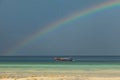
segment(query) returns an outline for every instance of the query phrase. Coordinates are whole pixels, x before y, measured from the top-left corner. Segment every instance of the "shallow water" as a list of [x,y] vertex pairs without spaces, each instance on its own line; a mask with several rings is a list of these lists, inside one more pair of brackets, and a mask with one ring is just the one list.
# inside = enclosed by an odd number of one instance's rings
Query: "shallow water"
[[[22,57],[16,57],[12,56],[10,57],[0,57],[0,71],[14,71],[16,70],[21,71],[25,70],[23,71],[41,71],[62,70],[60,71],[65,70],[63,71],[67,70],[68,71],[73,70],[77,70],[75,71],[80,70],[88,71],[105,70],[116,70],[120,71],[120,57],[118,56],[70,56],[72,57],[74,61],[63,62],[55,61],[54,62],[53,56],[39,56],[35,57],[37,56],[25,57],[26,56]],[[63,55],[62,57],[64,57]]]

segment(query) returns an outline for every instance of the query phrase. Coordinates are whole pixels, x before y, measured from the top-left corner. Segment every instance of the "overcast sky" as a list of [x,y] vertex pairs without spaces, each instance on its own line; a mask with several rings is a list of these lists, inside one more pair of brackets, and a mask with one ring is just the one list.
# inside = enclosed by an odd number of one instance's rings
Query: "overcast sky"
[[58,21],[66,16],[76,13],[76,12],[84,10],[95,5],[101,4],[106,1],[110,1],[108,0],[0,0],[0,55],[8,55],[6,56],[13,55],[23,55],[21,56],[27,55],[31,55],[35,56],[36,55],[120,55],[120,6],[112,7],[87,16],[81,19],[76,20],[68,24],[64,25],[60,28],[51,32],[40,39],[35,40],[31,43],[30,43],[23,48],[18,49],[17,52],[13,53],[9,52],[7,54],[7,51],[18,44],[23,40],[29,36],[35,33],[36,31],[44,29],[47,24],[53,23],[56,21]]

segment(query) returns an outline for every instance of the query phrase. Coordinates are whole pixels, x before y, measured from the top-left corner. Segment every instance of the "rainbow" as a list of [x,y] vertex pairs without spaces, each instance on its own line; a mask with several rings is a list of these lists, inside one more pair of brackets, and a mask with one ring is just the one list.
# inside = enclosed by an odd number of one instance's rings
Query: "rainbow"
[[46,27],[42,30],[35,31],[37,32],[33,34],[24,39],[20,42],[18,43],[20,44],[18,44],[12,48],[6,51],[7,56],[9,54],[14,54],[20,50],[22,48],[23,48],[32,42],[39,38],[43,38],[41,37],[44,36],[48,34],[48,33],[60,28],[61,27],[66,24],[68,24],[76,20],[81,19],[81,18],[94,13],[107,9],[112,7],[119,6],[120,6],[120,0],[108,0],[108,1],[103,3],[96,6],[93,6],[89,8],[79,12],[73,14],[61,19],[62,20],[59,20],[51,24],[49,24],[46,26],[44,26]]

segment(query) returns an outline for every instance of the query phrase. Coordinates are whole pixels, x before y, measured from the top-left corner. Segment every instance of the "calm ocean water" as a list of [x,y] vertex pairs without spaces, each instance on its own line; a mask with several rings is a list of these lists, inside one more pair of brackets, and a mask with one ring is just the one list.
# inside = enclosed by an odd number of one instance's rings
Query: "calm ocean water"
[[96,70],[103,69],[101,70],[106,69],[104,70],[111,69],[115,69],[120,70],[120,56],[58,56],[61,57],[69,57],[73,58],[73,61],[64,61],[66,62],[55,61],[54,58],[56,56],[28,56],[30,57],[26,56],[18,56],[20,57],[13,56],[9,56],[5,57],[1,56],[0,59],[0,70],[3,71],[11,71],[16,70],[23,71],[23,69],[28,71],[32,70],[36,71],[47,70],[54,70],[58,69],[65,70],[94,70],[98,69]]
[[[54,59],[54,57],[57,57],[55,56],[0,56],[0,62],[56,62]],[[73,58],[73,59],[72,63],[77,62],[120,62],[120,56],[56,56],[59,57],[69,57]]]

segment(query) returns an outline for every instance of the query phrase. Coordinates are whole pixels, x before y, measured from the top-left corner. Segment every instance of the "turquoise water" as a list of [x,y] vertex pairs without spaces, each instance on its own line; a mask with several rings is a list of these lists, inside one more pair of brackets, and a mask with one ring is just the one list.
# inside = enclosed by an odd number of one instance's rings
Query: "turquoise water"
[[33,70],[37,71],[38,70],[44,70],[42,71],[47,70],[120,70],[120,63],[114,63],[100,62],[99,63],[93,62],[80,62],[82,63],[78,62],[77,63],[65,62],[60,62],[52,63],[48,62],[50,63],[0,63],[0,70],[4,71],[15,70],[27,70],[25,71]]
[[11,56],[13,57],[0,57],[0,71],[8,71],[19,70],[24,71],[22,70],[31,71],[29,70],[37,71],[54,70],[69,70],[67,71],[74,70],[86,70],[84,71],[93,70],[91,71],[96,70],[119,70],[120,72],[120,56],[70,56],[72,57],[74,61],[66,62],[60,62],[54,61],[53,56],[39,56],[35,57],[37,56],[25,57],[17,57]]

